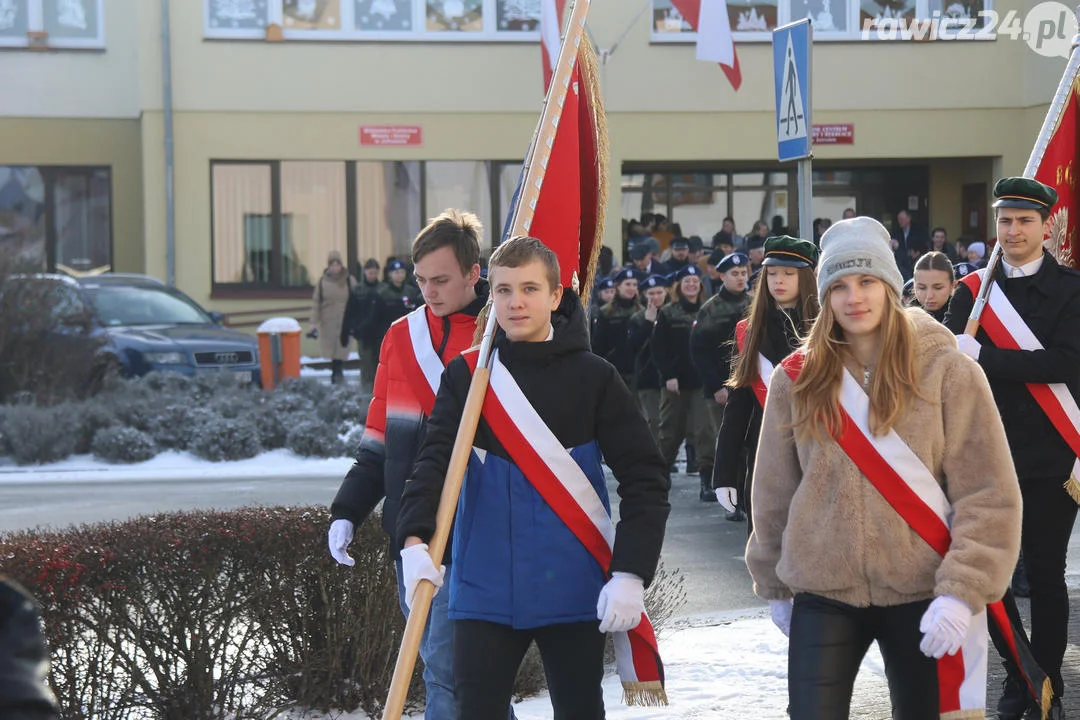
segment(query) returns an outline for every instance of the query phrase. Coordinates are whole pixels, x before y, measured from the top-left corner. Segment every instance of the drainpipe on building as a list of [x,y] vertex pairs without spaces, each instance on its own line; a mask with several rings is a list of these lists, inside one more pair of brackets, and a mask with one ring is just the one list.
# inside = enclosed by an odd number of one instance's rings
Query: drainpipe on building
[[161,15],[163,94],[165,168],[165,197],[166,265],[166,281],[169,286],[175,286],[176,274],[175,231],[174,155],[173,150],[173,114],[171,72],[170,0],[161,0]]

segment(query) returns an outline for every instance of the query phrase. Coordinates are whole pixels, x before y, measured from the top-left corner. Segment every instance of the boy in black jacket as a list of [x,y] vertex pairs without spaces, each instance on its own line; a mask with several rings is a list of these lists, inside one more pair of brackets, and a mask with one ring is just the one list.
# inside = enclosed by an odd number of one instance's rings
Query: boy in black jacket
[[[669,508],[667,469],[633,397],[612,365],[591,353],[584,313],[575,293],[563,293],[557,257],[536,238],[517,237],[499,246],[489,262],[493,304],[499,326],[493,346],[491,385],[487,395],[506,415],[483,414],[455,518],[449,605],[454,626],[457,717],[473,720],[503,720],[518,667],[532,639],[541,651],[556,717],[603,718],[602,680],[604,632],[634,633],[616,636],[616,647],[629,648],[648,634],[642,593],[656,570]],[[477,355],[473,349],[447,366],[412,477],[406,484],[398,524],[407,595],[411,598],[420,578],[443,584],[425,545],[434,533],[437,506]],[[633,682],[622,672],[629,695],[663,697],[658,655],[652,667],[633,661]],[[613,529],[601,455],[615,473],[621,498],[619,528]]]

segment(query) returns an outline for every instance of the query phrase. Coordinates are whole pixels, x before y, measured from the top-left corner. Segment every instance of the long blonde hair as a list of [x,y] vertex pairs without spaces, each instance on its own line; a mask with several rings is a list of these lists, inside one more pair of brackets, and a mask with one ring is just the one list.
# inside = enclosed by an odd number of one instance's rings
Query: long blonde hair
[[[733,364],[732,374],[724,385],[731,388],[750,386],[759,379],[759,364],[757,360],[761,345],[766,335],[769,313],[778,305],[768,289],[767,267],[758,281],[758,288],[746,314],[748,319],[747,336],[743,350],[739,352]],[[797,273],[798,287],[797,306],[800,310],[801,326],[794,329],[800,339],[805,338],[811,329],[819,311],[814,270],[810,267],[799,268]]]
[[[837,436],[842,426],[839,398],[847,343],[831,309],[829,288],[821,299],[821,312],[803,346],[806,356],[802,371],[792,388],[795,405],[794,425],[799,440],[813,439],[822,442],[824,435]],[[886,284],[887,300],[880,327],[882,342],[877,366],[872,375],[868,392],[870,399],[870,431],[877,436],[885,435],[907,410],[913,396],[923,397],[918,389],[915,356],[916,332],[912,321],[893,288]]]

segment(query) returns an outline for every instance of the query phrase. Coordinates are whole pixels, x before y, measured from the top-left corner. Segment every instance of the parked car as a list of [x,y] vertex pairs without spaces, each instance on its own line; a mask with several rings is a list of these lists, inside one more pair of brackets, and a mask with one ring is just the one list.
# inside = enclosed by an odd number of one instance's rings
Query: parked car
[[241,332],[221,327],[224,315],[207,311],[184,293],[149,276],[130,274],[104,274],[99,276],[76,278],[60,275],[48,275],[65,287],[64,312],[89,314],[95,332],[103,336],[101,359],[106,372],[115,371],[127,377],[141,376],[153,371],[170,371],[190,375],[205,372],[231,372],[242,382],[259,382],[258,344],[256,338]]

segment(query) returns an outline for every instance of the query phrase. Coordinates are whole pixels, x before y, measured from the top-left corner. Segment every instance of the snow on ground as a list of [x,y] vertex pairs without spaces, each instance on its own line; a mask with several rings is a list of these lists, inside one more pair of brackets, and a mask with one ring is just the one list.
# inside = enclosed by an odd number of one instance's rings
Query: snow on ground
[[353,461],[348,458],[308,458],[299,456],[284,448],[265,452],[253,458],[226,462],[214,462],[199,458],[187,452],[165,451],[148,461],[126,465],[109,464],[95,459],[92,455],[77,455],[56,463],[22,466],[16,465],[9,457],[0,457],[0,482],[7,484],[53,482],[115,482],[129,480],[135,482],[152,482],[156,480],[177,480],[201,478],[284,477],[341,477]]
[[[666,720],[700,718],[747,717],[778,720],[786,718],[787,698],[786,674],[787,640],[773,624],[763,608],[674,620],[672,627],[659,637],[660,650],[665,664],[669,705],[665,707],[628,707],[622,703],[622,686],[613,669],[609,668],[603,684],[606,713],[608,720]],[[864,661],[854,689],[856,697],[888,697],[882,660],[875,644]],[[517,720],[550,720],[553,716],[549,698],[546,693],[514,705]],[[370,720],[366,713],[341,714],[340,720]],[[420,720],[422,713],[407,716],[412,720]]]

